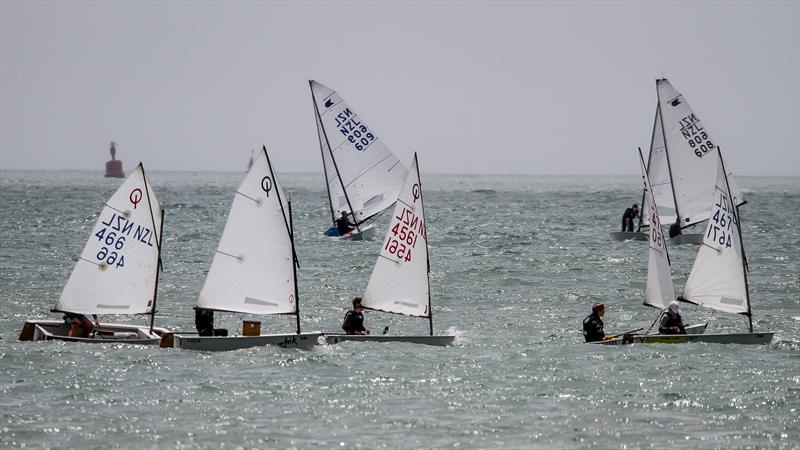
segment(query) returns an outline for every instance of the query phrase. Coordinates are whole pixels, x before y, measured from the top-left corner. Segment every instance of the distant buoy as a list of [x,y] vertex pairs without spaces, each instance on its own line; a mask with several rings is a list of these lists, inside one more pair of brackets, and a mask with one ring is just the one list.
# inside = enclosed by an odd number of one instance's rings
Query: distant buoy
[[121,160],[116,160],[116,143],[111,141],[110,146],[111,160],[106,162],[106,168],[105,177],[124,178],[125,176],[123,169],[123,165]]

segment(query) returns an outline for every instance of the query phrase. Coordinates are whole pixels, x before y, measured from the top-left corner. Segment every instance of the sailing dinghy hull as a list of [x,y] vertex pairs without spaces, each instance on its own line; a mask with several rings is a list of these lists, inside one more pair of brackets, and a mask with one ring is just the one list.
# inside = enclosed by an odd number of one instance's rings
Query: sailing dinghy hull
[[325,342],[330,345],[337,344],[345,341],[366,342],[400,342],[438,346],[447,346],[452,345],[455,336],[441,336],[437,335],[431,336],[420,335],[422,336],[384,335],[357,335],[335,334],[325,334]]
[[260,346],[275,345],[285,348],[297,348],[309,350],[317,344],[318,339],[322,336],[322,332],[305,332],[303,333],[270,334],[255,336],[228,336],[224,337],[174,334],[173,339],[174,347],[186,350],[209,351],[229,351]]
[[765,345],[771,343],[774,333],[772,332],[765,332],[763,333],[714,334],[660,335],[637,335],[626,337],[620,337],[613,339],[604,341],[592,342],[592,344],[611,345],[646,344],[676,344],[702,342],[706,343],[727,344],[756,345]]
[[338,231],[334,226],[325,232],[325,235],[333,239],[340,240],[365,241],[370,241],[374,239],[376,234],[376,229],[374,224],[372,224],[361,227],[360,233],[357,229],[339,237]]
[[703,234],[681,234],[670,238],[670,245],[676,245],[691,244],[698,245],[702,243],[703,239]]
[[122,343],[142,345],[154,345],[159,343],[162,334],[169,332],[165,328],[154,327],[151,334],[149,326],[142,326],[122,324],[112,324],[102,323],[100,328],[89,337],[71,337],[67,336],[69,328],[62,320],[32,320],[25,322],[19,337],[19,341],[38,341],[57,340],[70,342],[93,343]]
[[615,241],[625,241],[629,240],[646,241],[649,235],[647,233],[639,232],[611,232],[610,235],[611,239]]

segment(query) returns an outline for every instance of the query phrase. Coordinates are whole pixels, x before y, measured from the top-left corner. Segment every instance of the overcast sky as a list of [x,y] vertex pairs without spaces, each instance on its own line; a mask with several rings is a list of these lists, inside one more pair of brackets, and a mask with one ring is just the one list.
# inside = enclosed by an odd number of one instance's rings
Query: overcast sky
[[800,175],[800,2],[411,2],[21,2],[2,0],[0,4],[0,169],[103,169],[111,139],[119,143],[119,156],[129,170],[141,159],[150,170],[243,170],[251,150],[266,144],[275,165],[282,172],[322,172],[308,79],[315,79],[336,90],[405,164],[417,150],[422,171],[439,173],[638,174],[637,146],[648,147],[656,102],[655,77],[666,76],[683,95],[725,152],[728,167],[740,175]]

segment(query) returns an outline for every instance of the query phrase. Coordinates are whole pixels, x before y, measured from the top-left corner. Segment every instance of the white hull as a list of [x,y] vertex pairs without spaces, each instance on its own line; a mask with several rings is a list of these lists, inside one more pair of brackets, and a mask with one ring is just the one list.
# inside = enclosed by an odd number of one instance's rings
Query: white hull
[[646,241],[648,238],[648,234],[641,232],[611,232],[610,235],[611,239],[615,241],[624,241],[629,240]]
[[122,324],[113,324],[101,323],[101,327],[89,337],[71,337],[67,336],[69,328],[62,320],[30,320],[25,322],[19,337],[20,341],[60,340],[70,342],[93,343],[124,343],[144,345],[154,345],[159,343],[162,334],[169,332],[165,328],[154,327],[151,334],[149,326],[142,326]]
[[325,334],[325,340],[327,344],[337,344],[344,341],[367,342],[400,342],[429,345],[438,346],[445,346],[452,345],[455,336],[427,336],[423,335],[417,336],[389,335],[357,335],[335,334]]
[[762,333],[715,334],[660,335],[635,335],[628,337],[620,337],[613,339],[604,341],[592,342],[592,344],[611,345],[644,344],[675,344],[695,342],[699,342],[725,344],[760,345],[769,344],[772,340],[774,332],[764,332]]
[[681,234],[669,239],[670,244],[674,245],[693,244],[698,245],[702,243],[703,238],[703,234]]
[[[186,334],[176,334],[172,335],[174,347],[186,350],[211,351],[228,351],[261,346],[276,345],[285,348],[299,348],[308,350],[315,346],[322,332],[306,332],[304,333],[269,334],[257,336],[207,336],[209,337]],[[171,347],[162,343],[161,347]]]
[[329,236],[333,239],[339,240],[366,241],[370,241],[374,239],[376,233],[376,229],[374,224],[370,224],[365,226],[362,226],[360,231],[357,229],[350,232],[342,236]]

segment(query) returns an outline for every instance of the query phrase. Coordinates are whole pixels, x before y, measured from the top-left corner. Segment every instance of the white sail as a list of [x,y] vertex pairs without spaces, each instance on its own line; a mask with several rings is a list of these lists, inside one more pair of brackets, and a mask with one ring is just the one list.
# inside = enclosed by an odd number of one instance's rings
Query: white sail
[[651,306],[662,309],[666,309],[670,302],[674,300],[675,294],[665,240],[658,212],[658,204],[649,181],[648,172],[640,152],[640,160],[644,186],[645,197],[649,210],[648,214],[651,219],[651,226],[648,240],[649,244],[649,258],[645,305]]
[[[716,170],[717,146],[716,142],[680,93],[665,79],[660,79],[656,81],[659,101],[659,108],[672,176],[672,182],[677,203],[677,213],[680,217],[683,227],[708,219],[710,211],[708,206],[714,198]],[[734,200],[736,205],[744,203],[743,195],[736,185],[730,172],[728,178]]]
[[[669,225],[675,222],[676,218],[675,205],[669,168],[664,140],[664,135],[661,125],[661,121],[658,106],[655,117],[647,166],[647,173],[651,188],[651,191],[659,210],[662,223]],[[642,225],[650,225],[649,211],[650,197],[646,192],[643,197],[642,216]]]
[[[741,251],[740,236],[735,208],[732,204],[721,162],[716,170],[715,197],[703,241],[683,292],[683,299],[710,308],[731,313],[748,313],[747,294],[743,268],[743,256]],[[709,159],[720,160],[709,154]]]
[[259,314],[287,314],[296,312],[293,247],[289,229],[288,209],[285,196],[270,166],[265,148],[259,154],[237,191],[213,261],[197,303],[198,307],[217,310]]
[[413,316],[430,317],[429,301],[427,236],[423,211],[422,191],[418,173],[417,159],[415,155],[411,168],[398,198],[385,240],[361,303],[368,308],[388,312]]
[[331,204],[334,216],[338,217],[341,211],[352,212],[356,221],[361,222],[389,207],[396,199],[408,171],[367,125],[340,97],[336,92],[313,80],[310,83],[316,109],[317,121]]
[[87,314],[139,314],[152,312],[154,300],[162,217],[161,208],[149,183],[146,179],[141,162],[111,197],[101,212],[96,224],[55,307],[59,311]]

